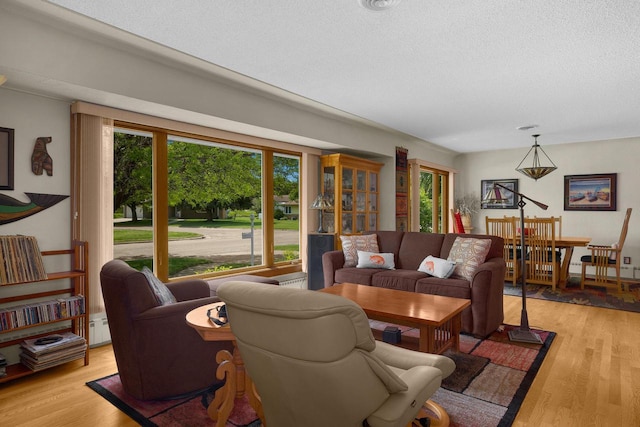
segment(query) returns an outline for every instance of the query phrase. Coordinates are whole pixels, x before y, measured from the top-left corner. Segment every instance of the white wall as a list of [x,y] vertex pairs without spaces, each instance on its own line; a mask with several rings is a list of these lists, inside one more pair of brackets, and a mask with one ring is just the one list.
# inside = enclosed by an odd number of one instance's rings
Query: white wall
[[[29,200],[24,192],[66,195],[70,196],[70,108],[68,103],[44,97],[11,91],[0,87],[0,127],[15,129],[14,178],[14,190],[1,190],[0,193],[24,202]],[[24,219],[0,226],[0,235],[14,234],[34,235],[38,237],[38,242],[41,250],[70,248],[70,198],[67,199],[43,211]],[[52,142],[47,145],[47,150],[53,160],[53,176],[47,176],[46,171],[39,177],[31,171],[31,156],[37,137],[52,136]]]
[[[455,165],[461,172],[458,176],[457,196],[469,193],[480,195],[481,179],[518,179],[520,192],[533,199],[550,206],[545,212],[530,202],[525,206],[525,215],[534,216],[562,216],[562,233],[566,236],[590,236],[594,244],[610,244],[616,242],[620,233],[625,212],[628,207],[634,208],[630,222],[629,230],[622,255],[632,257],[632,266],[640,267],[640,137],[614,140],[598,141],[546,146],[540,145],[558,167],[556,171],[537,181],[531,179],[514,170],[529,149],[503,150],[464,154],[456,158]],[[598,174],[596,173],[617,173],[617,211],[564,211],[564,175]],[[483,210],[472,218],[475,231],[485,232],[485,216],[519,215],[519,210],[491,209]],[[572,259],[573,263],[579,263],[579,257],[587,253],[586,249],[576,248]],[[628,277],[633,276],[633,269],[626,269],[623,274]],[[572,266],[571,272],[579,272],[579,266]],[[636,276],[640,277],[640,272],[636,272]]]

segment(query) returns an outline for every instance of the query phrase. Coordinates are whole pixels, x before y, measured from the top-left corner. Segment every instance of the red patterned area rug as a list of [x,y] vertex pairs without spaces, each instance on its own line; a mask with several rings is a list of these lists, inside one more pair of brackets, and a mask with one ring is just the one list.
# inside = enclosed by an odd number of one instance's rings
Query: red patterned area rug
[[[526,286],[528,298],[540,299],[552,301],[607,308],[635,312],[640,312],[640,284],[634,283],[629,285],[629,291],[625,291],[618,293],[610,289],[594,286],[585,286],[584,290],[580,289],[580,277],[571,277],[565,289],[561,289],[557,287],[555,291],[548,285],[537,285],[529,284]],[[515,286],[511,283],[505,283],[503,294],[508,295],[521,296],[521,289],[520,285]]]
[[[205,391],[175,399],[165,400],[143,401],[130,397],[123,389],[118,373],[96,380],[87,383],[88,386],[130,417],[144,427],[163,427],[202,426],[214,426],[218,424],[210,419],[206,409],[212,400],[217,386]],[[234,408],[225,427],[257,427],[261,424],[255,412],[245,398],[236,400]]]
[[[553,332],[535,330],[543,340],[543,345],[517,343],[509,341],[507,332],[515,327],[506,325],[503,330],[495,332],[486,339],[479,339],[465,335],[460,336],[460,353],[450,352],[446,354],[456,362],[456,371],[445,380],[432,399],[447,411],[451,420],[450,427],[480,426],[485,427],[503,427],[511,425],[540,367],[555,336]],[[212,426],[217,425],[208,416],[206,410],[213,397],[213,390],[175,400],[153,401],[138,401],[123,392],[118,373],[86,384],[91,388],[143,426],[185,426],[189,425]],[[234,410],[226,427],[246,426],[255,427],[262,425],[246,400],[237,400]],[[404,340],[417,338],[417,330],[399,326]],[[387,324],[371,321],[373,328],[382,330]]]

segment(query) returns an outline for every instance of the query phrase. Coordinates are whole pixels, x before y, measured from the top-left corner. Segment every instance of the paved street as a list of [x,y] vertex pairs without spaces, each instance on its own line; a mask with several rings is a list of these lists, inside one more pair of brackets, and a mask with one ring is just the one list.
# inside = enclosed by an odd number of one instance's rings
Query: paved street
[[[242,233],[251,231],[248,229],[208,228],[191,228],[169,227],[169,231],[190,232],[201,234],[205,238],[195,239],[189,239],[169,242],[169,256],[184,257],[191,256],[218,259],[223,259],[230,256],[243,258],[250,257],[251,239],[242,239]],[[119,244],[114,246],[114,258],[128,259],[143,256],[151,256],[153,249],[153,243],[137,243]],[[297,230],[275,230],[275,245],[292,244],[298,244],[299,234]],[[262,254],[262,241],[261,230],[256,230],[254,234],[254,255]],[[140,227],[139,229],[150,229],[150,227]]]

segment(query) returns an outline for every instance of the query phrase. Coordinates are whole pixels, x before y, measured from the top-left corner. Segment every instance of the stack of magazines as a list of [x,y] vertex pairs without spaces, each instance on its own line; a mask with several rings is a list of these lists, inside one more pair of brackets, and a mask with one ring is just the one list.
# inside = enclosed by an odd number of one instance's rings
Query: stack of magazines
[[67,332],[62,334],[55,334],[35,339],[25,340],[21,345],[21,351],[20,358],[22,363],[33,371],[37,371],[74,360],[84,358],[87,348],[87,343],[85,339],[71,332]]
[[0,354],[0,377],[3,377],[7,375],[6,370],[7,363],[6,358],[1,352]]

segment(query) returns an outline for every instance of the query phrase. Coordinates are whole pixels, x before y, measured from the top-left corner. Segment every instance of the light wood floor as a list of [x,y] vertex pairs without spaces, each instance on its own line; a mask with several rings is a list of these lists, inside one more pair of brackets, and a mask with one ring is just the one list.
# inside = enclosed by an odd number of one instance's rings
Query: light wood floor
[[[613,310],[527,299],[530,326],[555,331],[557,336],[516,418],[514,426],[640,426],[640,314]],[[5,384],[0,384],[0,426],[101,426],[136,426],[137,424],[86,386],[85,382],[117,372],[111,345],[92,349],[90,365],[85,367],[81,362],[74,362]],[[505,323],[520,324],[521,301],[518,297],[505,296]]]

